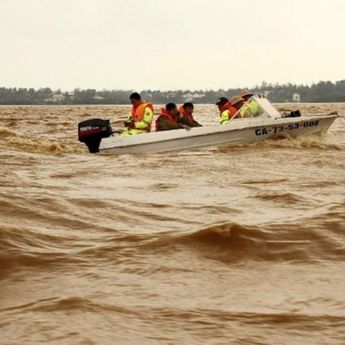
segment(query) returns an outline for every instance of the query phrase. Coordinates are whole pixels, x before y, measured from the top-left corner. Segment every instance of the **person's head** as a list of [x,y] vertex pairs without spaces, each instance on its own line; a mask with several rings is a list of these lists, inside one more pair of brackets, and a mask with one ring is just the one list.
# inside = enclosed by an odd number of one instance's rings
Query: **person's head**
[[178,112],[177,107],[175,103],[169,103],[167,104],[166,105],[166,111],[171,115],[175,117],[178,116]]
[[230,101],[231,105],[235,107],[238,110],[242,107],[245,102],[243,98],[239,96],[235,96],[230,99]]
[[183,105],[183,107],[186,112],[186,113],[191,115],[193,113],[194,109],[194,107],[193,103],[189,102],[185,102]]
[[141,97],[139,93],[135,92],[131,94],[130,97],[129,96],[131,102],[134,107],[138,106],[141,102]]
[[243,90],[245,91],[241,91],[239,95],[240,97],[244,99],[244,101],[248,101],[253,95],[253,93],[252,93],[248,90]]
[[224,107],[229,101],[228,99],[224,97],[221,97],[217,100],[216,105],[217,105],[219,110],[220,110],[221,112]]

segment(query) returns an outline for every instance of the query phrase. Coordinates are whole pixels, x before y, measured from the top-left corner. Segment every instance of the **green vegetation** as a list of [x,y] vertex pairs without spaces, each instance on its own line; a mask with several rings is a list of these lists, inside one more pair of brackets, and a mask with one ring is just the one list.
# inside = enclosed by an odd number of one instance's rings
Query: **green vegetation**
[[[14,105],[59,104],[129,104],[128,97],[133,90],[106,90],[98,91],[94,89],[85,89],[87,90],[76,89],[72,92],[63,92],[59,90],[54,91],[49,88],[42,88],[37,90],[24,88],[0,88],[0,104],[5,105]],[[256,93],[265,94],[273,102],[291,102],[294,94],[299,94],[302,102],[345,102],[345,79],[334,83],[329,81],[316,83],[310,86],[290,84],[282,85],[276,84],[274,85],[264,82],[259,86],[251,89]],[[164,104],[168,102],[182,103],[187,100],[191,100],[195,103],[214,103],[219,96],[223,96],[230,97],[239,93],[242,89],[234,89],[224,90],[198,90],[194,91],[188,90],[164,91],[154,90],[145,90],[141,91],[142,99],[147,99],[156,104]]]

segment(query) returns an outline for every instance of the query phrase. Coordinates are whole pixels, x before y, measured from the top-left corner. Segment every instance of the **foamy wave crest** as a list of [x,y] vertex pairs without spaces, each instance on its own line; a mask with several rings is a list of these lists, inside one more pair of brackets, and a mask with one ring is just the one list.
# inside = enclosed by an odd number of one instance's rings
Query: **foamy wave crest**
[[0,126],[0,141],[2,138],[11,137],[9,136],[14,136],[16,135],[14,131],[13,131],[7,127]]
[[75,142],[69,141],[65,143],[57,141],[44,139],[34,136],[30,137],[25,135],[20,135],[10,129],[6,127],[0,127],[0,147],[3,149],[8,149],[21,151],[33,153],[45,153],[49,154],[60,153],[82,153],[86,151],[83,148]]
[[343,149],[341,145],[339,145],[325,141],[322,135],[313,135],[309,136],[304,136],[296,137],[284,136],[284,138],[270,139],[262,141],[251,145],[256,146],[272,148],[294,148],[298,149],[303,148],[311,148],[333,150],[341,150]]

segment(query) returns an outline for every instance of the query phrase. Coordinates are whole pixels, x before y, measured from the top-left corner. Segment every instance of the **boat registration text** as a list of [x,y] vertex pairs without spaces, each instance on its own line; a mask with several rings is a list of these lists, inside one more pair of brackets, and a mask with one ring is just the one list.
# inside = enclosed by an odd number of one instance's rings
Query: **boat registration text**
[[255,129],[255,132],[256,136],[260,136],[264,135],[273,134],[300,129],[301,128],[305,128],[316,127],[320,124],[318,120],[310,120],[312,121],[307,121],[294,123],[286,125],[276,126],[264,127]]

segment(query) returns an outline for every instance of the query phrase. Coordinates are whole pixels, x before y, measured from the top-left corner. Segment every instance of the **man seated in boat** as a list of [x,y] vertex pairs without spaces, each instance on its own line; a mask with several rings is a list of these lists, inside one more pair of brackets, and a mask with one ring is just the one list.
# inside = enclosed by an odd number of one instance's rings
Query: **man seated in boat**
[[245,102],[247,102],[252,98],[254,94],[250,91],[248,90],[244,90],[240,92],[239,96],[243,99],[244,99]]
[[178,109],[179,113],[179,121],[180,123],[190,127],[198,127],[203,126],[197,122],[194,118],[193,114],[194,110],[194,106],[193,103],[189,102],[186,102]]
[[153,119],[153,114],[154,110],[153,106],[150,102],[146,101],[142,101],[140,94],[135,92],[130,95],[130,100],[132,104],[132,109],[128,119],[124,124],[128,128],[120,135],[132,135],[150,132]]
[[240,111],[241,117],[256,117],[262,114],[262,109],[258,103],[253,99],[252,100],[253,94],[253,93],[248,90],[243,90],[245,91],[240,92],[240,97],[244,98],[245,103],[242,107]]
[[[238,111],[235,112],[237,112],[242,108],[245,103],[245,101],[242,97],[238,96],[233,96],[230,100],[231,105]],[[239,115],[238,117],[240,117]]]
[[156,121],[156,131],[163,131],[179,129],[184,128],[186,129],[190,129],[190,127],[186,125],[181,123],[179,120],[179,112],[178,112],[176,104],[172,103],[168,103],[164,108],[161,108],[161,111],[159,116]]
[[238,111],[237,108],[234,107],[228,99],[224,97],[220,97],[217,101],[216,104],[218,107],[220,114],[220,124],[223,125],[227,124],[230,120],[234,118],[234,117]]

